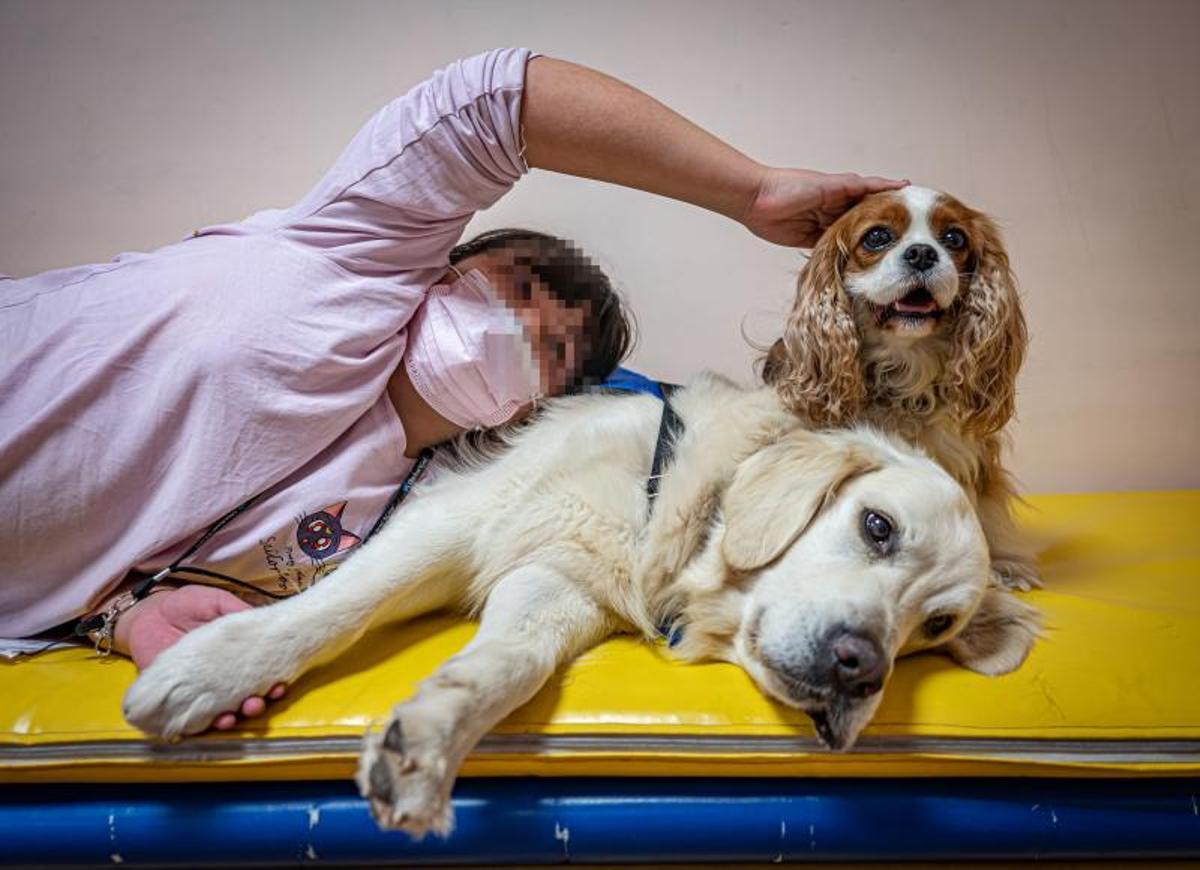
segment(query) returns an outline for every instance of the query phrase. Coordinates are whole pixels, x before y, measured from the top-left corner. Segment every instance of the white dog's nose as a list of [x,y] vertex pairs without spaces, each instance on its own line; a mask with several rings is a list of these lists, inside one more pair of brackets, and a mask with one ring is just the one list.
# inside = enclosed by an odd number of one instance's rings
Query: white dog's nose
[[840,692],[854,697],[865,698],[880,691],[887,671],[886,660],[880,645],[875,639],[867,635],[847,630],[832,636],[829,646],[833,682]]

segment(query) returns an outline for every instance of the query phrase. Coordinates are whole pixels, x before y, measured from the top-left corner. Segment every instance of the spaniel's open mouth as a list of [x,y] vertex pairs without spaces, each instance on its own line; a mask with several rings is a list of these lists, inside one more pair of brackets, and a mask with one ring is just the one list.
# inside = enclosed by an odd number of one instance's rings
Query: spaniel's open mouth
[[936,320],[943,314],[943,310],[925,287],[917,287],[902,298],[888,305],[872,305],[877,324],[881,326],[889,321],[898,319],[905,324],[912,324],[926,320]]

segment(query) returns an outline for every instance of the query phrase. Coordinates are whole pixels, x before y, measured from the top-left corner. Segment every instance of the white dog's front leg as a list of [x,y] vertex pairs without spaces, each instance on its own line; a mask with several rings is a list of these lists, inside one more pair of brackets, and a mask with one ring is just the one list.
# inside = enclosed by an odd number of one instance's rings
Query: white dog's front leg
[[601,606],[561,574],[539,565],[520,568],[502,578],[488,596],[478,633],[466,647],[422,683],[416,696],[396,707],[385,728],[366,737],[357,777],[361,793],[369,799],[373,813],[382,828],[402,829],[419,838],[431,830],[445,836],[454,825],[450,795],[460,764],[481,737],[503,718],[532,697],[559,665],[609,635],[613,625]]
[[230,614],[189,632],[142,673],[127,692],[122,706],[127,721],[149,734],[170,737],[204,731],[219,713],[236,710],[244,698],[265,694],[276,683],[293,681],[306,671],[344,650],[373,624],[388,619],[406,618],[446,605],[461,595],[465,579],[453,563],[466,549],[463,523],[435,495],[397,516],[343,565],[305,592],[277,604]]

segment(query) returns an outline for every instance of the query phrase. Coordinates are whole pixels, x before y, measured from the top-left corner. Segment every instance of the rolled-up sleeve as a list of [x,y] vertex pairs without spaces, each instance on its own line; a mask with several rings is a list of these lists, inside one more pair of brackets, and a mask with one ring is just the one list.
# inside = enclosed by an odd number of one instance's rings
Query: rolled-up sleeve
[[280,215],[277,230],[293,242],[320,249],[342,267],[366,276],[439,266],[473,214],[495,203],[528,169],[523,156],[520,116],[526,64],[533,55],[526,49],[500,49],[454,62],[382,109],[366,123],[318,185],[298,204]]

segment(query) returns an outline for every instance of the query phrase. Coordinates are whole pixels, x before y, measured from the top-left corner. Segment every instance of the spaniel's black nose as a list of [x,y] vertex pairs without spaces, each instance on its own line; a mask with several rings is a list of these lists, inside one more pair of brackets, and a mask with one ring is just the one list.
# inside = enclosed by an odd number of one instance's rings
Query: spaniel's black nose
[[924,243],[910,245],[904,252],[903,257],[905,261],[909,266],[918,271],[926,271],[938,262],[938,254],[935,248],[930,245]]

